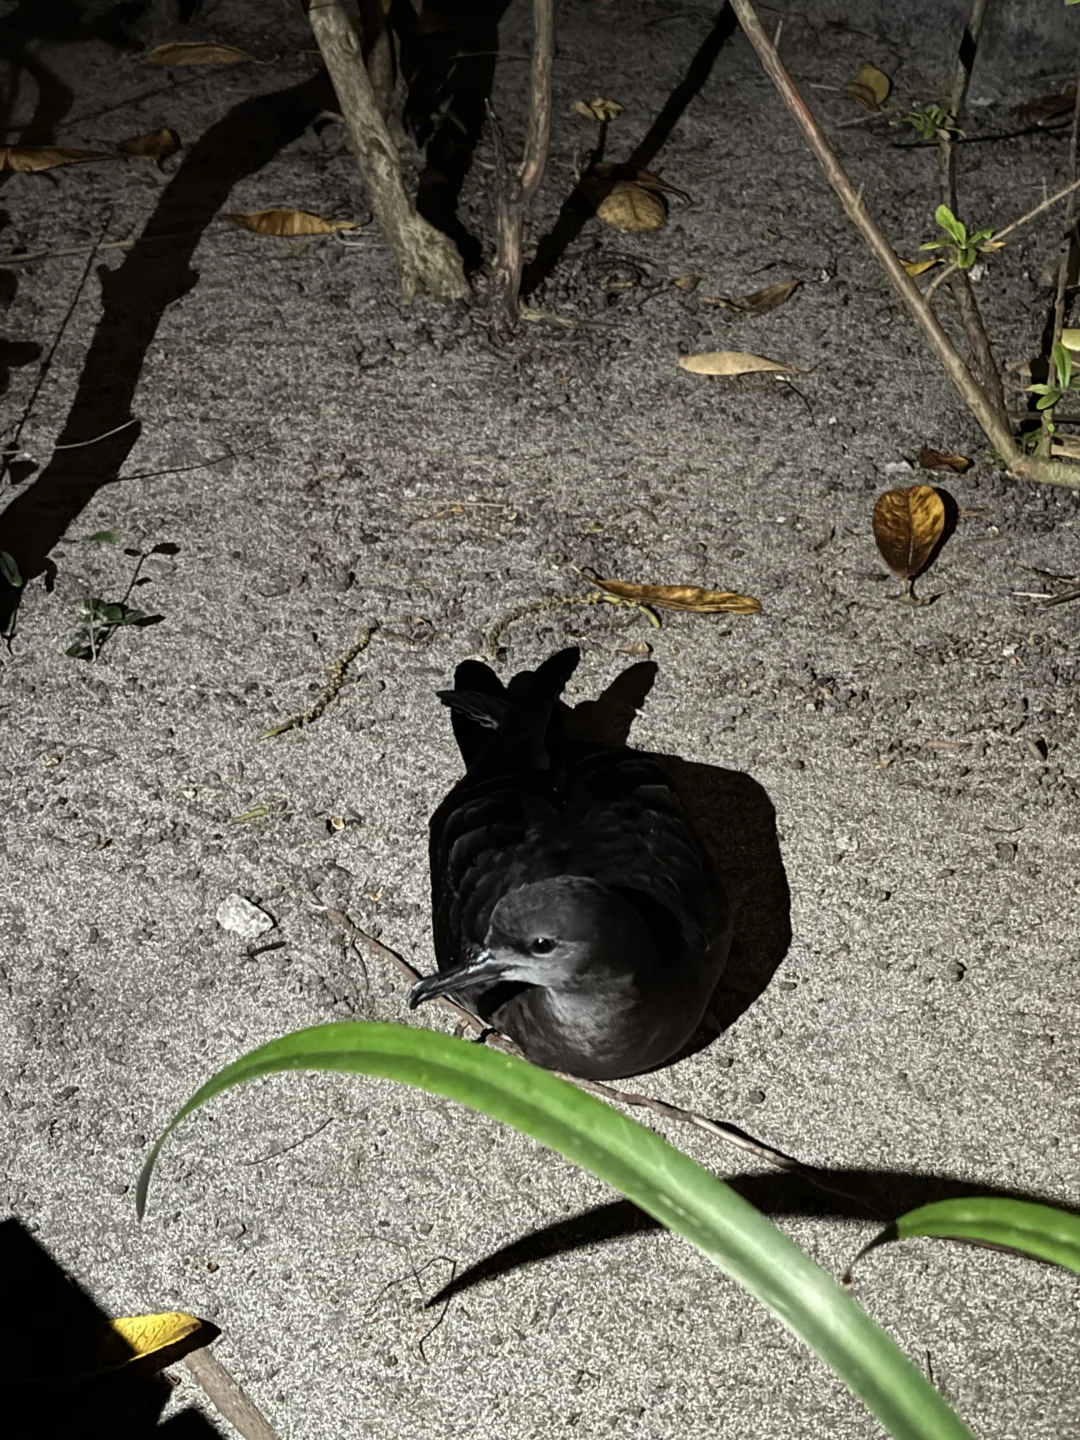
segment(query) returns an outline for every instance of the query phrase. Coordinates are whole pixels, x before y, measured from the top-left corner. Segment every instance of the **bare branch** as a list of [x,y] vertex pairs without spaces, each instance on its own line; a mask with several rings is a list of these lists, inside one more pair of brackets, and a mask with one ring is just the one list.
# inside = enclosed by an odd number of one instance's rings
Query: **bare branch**
[[862,199],[830,147],[822,131],[803,100],[762,27],[750,0],[729,0],[737,18],[789,110],[848,215],[887,274],[892,285],[923,332],[953,384],[1013,477],[1076,487],[1080,486],[1080,469],[1023,455],[1015,442],[1005,418],[999,415],[976,381],[892,247],[871,218]]
[[337,95],[378,225],[392,249],[400,273],[403,298],[410,300],[419,288],[445,299],[463,298],[470,293],[460,256],[453,241],[416,213],[407,196],[398,154],[381,113],[372,83],[362,59],[360,39],[339,0],[316,0],[309,10],[310,23]]

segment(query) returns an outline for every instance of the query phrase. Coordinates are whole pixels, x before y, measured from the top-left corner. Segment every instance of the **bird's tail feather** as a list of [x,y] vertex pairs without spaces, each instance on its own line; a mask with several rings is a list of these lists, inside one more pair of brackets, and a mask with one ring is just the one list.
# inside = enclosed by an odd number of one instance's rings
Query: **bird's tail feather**
[[[491,730],[527,736],[541,752],[553,709],[580,659],[578,647],[569,647],[551,656],[533,671],[524,671],[513,677],[506,688],[489,667],[478,661],[466,661],[456,668],[454,690],[438,691],[438,698],[451,709],[455,736],[467,767],[492,741]],[[538,752],[537,763],[546,763]]]

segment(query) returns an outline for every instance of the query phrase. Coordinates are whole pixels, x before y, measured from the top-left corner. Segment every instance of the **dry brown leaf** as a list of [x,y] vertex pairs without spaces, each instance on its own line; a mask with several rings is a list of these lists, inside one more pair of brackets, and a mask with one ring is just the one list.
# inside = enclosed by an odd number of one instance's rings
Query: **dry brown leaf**
[[735,351],[719,351],[678,356],[679,366],[692,374],[723,376],[737,376],[750,373],[769,372],[800,373],[793,367],[751,354]]
[[626,644],[616,647],[617,653],[622,653],[635,658],[641,658],[649,656],[652,652],[652,648],[646,641],[636,640]]
[[877,110],[888,97],[891,89],[891,81],[882,71],[872,64],[867,63],[862,65],[857,73],[847,87],[849,95],[859,103],[871,110]]
[[666,208],[664,202],[656,193],[633,182],[616,181],[596,206],[596,216],[609,227],[626,232],[638,232],[655,231],[664,225],[666,218]]
[[239,227],[261,235],[277,237],[299,237],[353,230],[357,228],[356,223],[351,221],[333,221],[296,209],[272,209],[246,213],[226,212],[225,218]]
[[676,277],[672,282],[676,288],[685,293],[689,293],[694,291],[700,283],[700,277],[688,274]]
[[162,162],[169,158],[181,148],[180,138],[174,130],[167,128],[162,128],[120,142],[118,147],[122,152],[135,158],[153,160],[161,169]]
[[754,598],[736,593],[712,591],[689,585],[647,585],[622,582],[590,576],[591,582],[602,589],[621,598],[666,609],[699,613],[726,613],[755,614],[761,611],[760,603]]
[[1060,434],[1053,437],[1051,441],[1051,455],[1057,457],[1073,460],[1080,460],[1080,436]]
[[915,278],[942,262],[938,256],[911,261],[902,261],[904,269],[911,278]]
[[614,100],[597,97],[590,102],[578,101],[573,104],[573,111],[585,118],[600,123],[605,123],[612,120],[622,113],[624,107]]
[[1037,97],[1014,108],[1012,114],[1022,125],[1044,125],[1072,110],[1075,104],[1076,90],[1076,83],[1074,81],[1059,93]]
[[920,485],[886,491],[876,502],[873,514],[873,532],[879,550],[889,569],[901,579],[912,580],[925,568],[943,534],[946,516],[944,504],[938,492],[931,486]]
[[973,462],[965,456],[951,452],[941,452],[925,446],[919,451],[918,462],[920,467],[926,470],[962,474],[972,467]]
[[91,162],[113,158],[108,153],[79,149],[52,147],[4,146],[0,148],[0,169],[18,173],[37,173],[70,164]]
[[172,42],[159,45],[151,49],[146,56],[146,62],[151,66],[162,68],[192,65],[225,66],[241,63],[257,63],[253,56],[233,46],[204,42]]
[[800,283],[798,280],[784,282],[777,282],[745,296],[736,298],[701,296],[701,302],[706,305],[733,309],[752,314],[764,314],[778,307],[788,299]]

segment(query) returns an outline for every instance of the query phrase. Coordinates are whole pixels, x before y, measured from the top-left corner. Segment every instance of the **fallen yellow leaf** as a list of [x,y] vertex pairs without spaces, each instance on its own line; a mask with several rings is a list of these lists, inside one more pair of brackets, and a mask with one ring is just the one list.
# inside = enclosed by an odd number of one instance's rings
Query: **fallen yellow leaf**
[[719,351],[678,356],[679,366],[692,374],[722,376],[737,376],[750,373],[771,372],[800,373],[793,367],[751,354],[735,351]]
[[925,568],[942,536],[946,519],[944,503],[936,490],[931,486],[920,485],[886,491],[876,502],[873,514],[873,532],[879,550],[889,569],[901,579],[912,580]]
[[877,110],[888,97],[891,89],[891,81],[882,71],[872,64],[867,63],[862,65],[857,73],[847,87],[850,96],[868,109]]
[[3,146],[0,150],[0,169],[18,173],[37,173],[70,164],[91,162],[113,158],[107,153],[78,149],[51,147]]
[[261,235],[279,237],[293,237],[325,234],[357,229],[356,223],[351,221],[331,221],[297,209],[271,209],[262,211],[245,213],[225,212],[225,218],[239,227]]
[[713,591],[687,585],[647,585],[616,581],[589,576],[591,583],[612,594],[624,599],[672,610],[700,613],[726,613],[755,614],[761,611],[760,603],[754,598],[736,593]]
[[212,1323],[182,1312],[166,1312],[132,1317],[120,1317],[102,1325],[91,1366],[81,1379],[132,1365],[154,1372],[174,1363],[193,1351],[204,1347],[217,1338],[221,1331]]
[[902,261],[903,266],[909,277],[916,278],[941,262],[940,258],[932,257],[913,261]]
[[253,56],[235,47],[207,42],[172,42],[159,45],[151,49],[146,56],[147,63],[152,66],[162,68],[192,65],[224,66],[247,62],[256,63]]

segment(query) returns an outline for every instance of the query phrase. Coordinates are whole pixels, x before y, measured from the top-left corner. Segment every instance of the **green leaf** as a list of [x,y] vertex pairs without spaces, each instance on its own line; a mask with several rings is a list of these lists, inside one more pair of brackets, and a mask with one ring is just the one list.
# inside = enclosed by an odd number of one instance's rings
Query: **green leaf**
[[23,583],[16,561],[7,551],[0,550],[0,575],[11,588],[20,588]]
[[1052,347],[1052,355],[1056,368],[1059,388],[1063,391],[1069,389],[1071,384],[1073,362],[1071,353],[1061,342],[1055,342]]
[[973,1197],[932,1203],[908,1212],[871,1241],[860,1253],[856,1260],[869,1251],[893,1240],[921,1237],[941,1237],[1002,1248],[1036,1259],[1058,1265],[1080,1275],[1080,1216],[1040,1203],[996,1197]]
[[67,656],[84,660],[91,660],[93,657],[93,651],[89,645],[85,640],[78,640],[68,647],[65,653]]
[[940,204],[935,211],[935,221],[951,238],[956,245],[961,246],[967,242],[967,235],[966,226],[956,217],[948,206]]
[[217,1073],[181,1107],[154,1146],[140,1174],[136,1192],[137,1212],[143,1214],[151,1172],[164,1140],[187,1115],[228,1088],[275,1072],[291,1070],[352,1072],[395,1079],[458,1102],[521,1130],[607,1182],[652,1216],[696,1245],[818,1353],[898,1440],[972,1440],[972,1434],[904,1354],[831,1277],[740,1196],[654,1132],[548,1072],[500,1052],[432,1031],[372,1022],[346,1022],[304,1029],[257,1048]]
[[86,538],[88,543],[112,544],[118,544],[118,538],[114,531],[108,530],[96,532]]
[[122,625],[138,625],[142,622],[147,619],[147,612],[135,608],[124,606],[122,609],[122,616],[116,623]]
[[125,608],[122,604],[111,603],[103,606],[100,612],[100,618],[105,624],[116,625],[124,623],[124,614]]
[[919,248],[923,250],[931,250],[941,248],[943,248],[946,242],[940,241],[922,242]]
[[1038,399],[1035,407],[1037,411],[1042,411],[1055,407],[1061,398],[1060,392],[1049,388],[1047,392]]

